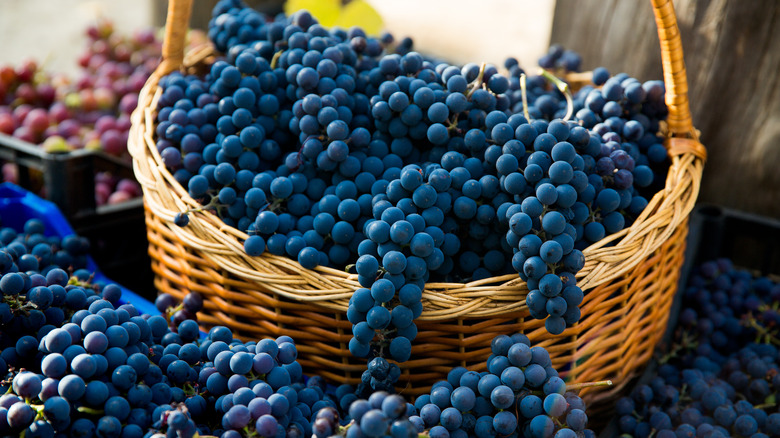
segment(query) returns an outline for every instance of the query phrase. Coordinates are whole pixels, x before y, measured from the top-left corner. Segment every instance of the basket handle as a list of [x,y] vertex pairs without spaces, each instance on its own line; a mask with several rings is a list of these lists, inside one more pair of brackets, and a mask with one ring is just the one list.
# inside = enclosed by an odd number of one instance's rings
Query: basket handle
[[169,0],[165,28],[165,32],[162,49],[162,60],[159,69],[162,76],[180,68],[183,64],[185,44],[190,18],[192,6],[192,0]]
[[669,113],[667,119],[669,131],[669,137],[667,147],[670,155],[681,155],[685,153],[691,153],[703,160],[706,160],[706,148],[699,142],[698,133],[693,125],[688,98],[688,86],[681,39],[672,0],[652,0],[660,44],[665,87],[666,88],[665,99]]

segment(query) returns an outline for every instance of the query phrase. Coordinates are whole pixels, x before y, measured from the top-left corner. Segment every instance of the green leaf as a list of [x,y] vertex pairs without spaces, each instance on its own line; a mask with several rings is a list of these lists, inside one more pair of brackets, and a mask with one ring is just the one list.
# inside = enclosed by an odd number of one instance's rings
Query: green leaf
[[331,27],[335,24],[341,13],[342,9],[340,0],[288,0],[285,4],[284,8],[285,14],[289,16],[300,10],[304,9],[310,12],[318,20],[320,24],[326,27]]
[[378,12],[367,2],[363,0],[353,0],[344,7],[335,24],[336,25],[347,29],[353,26],[359,26],[369,35],[378,35],[384,27],[382,19]]

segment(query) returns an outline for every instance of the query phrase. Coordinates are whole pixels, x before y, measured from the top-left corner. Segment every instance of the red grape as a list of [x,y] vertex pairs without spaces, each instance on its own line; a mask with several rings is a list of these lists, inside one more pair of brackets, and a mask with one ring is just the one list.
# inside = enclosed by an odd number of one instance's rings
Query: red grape
[[0,114],[0,132],[4,133],[9,135],[13,133],[15,125],[13,117],[10,113]]

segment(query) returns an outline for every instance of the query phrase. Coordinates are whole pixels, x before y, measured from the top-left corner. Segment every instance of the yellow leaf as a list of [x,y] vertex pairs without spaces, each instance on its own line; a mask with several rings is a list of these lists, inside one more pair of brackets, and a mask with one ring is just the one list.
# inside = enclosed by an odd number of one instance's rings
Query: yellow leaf
[[300,10],[305,9],[309,11],[318,21],[322,25],[326,27],[332,27],[336,22],[342,9],[340,0],[287,0],[284,7],[285,14],[289,16]]
[[344,7],[335,24],[337,26],[347,29],[353,26],[359,26],[369,35],[378,35],[383,29],[383,22],[381,17],[377,11],[367,2],[363,0],[353,0]]

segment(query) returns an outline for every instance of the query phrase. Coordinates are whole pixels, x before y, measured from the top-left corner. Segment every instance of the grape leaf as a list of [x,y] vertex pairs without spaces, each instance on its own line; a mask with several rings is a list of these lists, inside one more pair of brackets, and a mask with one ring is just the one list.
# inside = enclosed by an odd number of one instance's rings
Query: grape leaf
[[285,3],[284,10],[286,15],[291,15],[300,10],[305,9],[309,11],[318,21],[322,25],[326,27],[332,27],[337,21],[342,11],[341,0],[289,0]]
[[369,35],[378,35],[384,26],[382,19],[378,12],[367,2],[363,0],[353,0],[344,7],[335,24],[346,29],[355,26],[360,26]]

